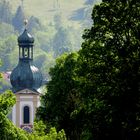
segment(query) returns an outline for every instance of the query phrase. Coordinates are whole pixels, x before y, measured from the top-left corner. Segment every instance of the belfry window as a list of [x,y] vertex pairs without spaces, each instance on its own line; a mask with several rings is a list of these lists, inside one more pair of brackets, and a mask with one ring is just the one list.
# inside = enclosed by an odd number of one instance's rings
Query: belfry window
[[23,120],[24,124],[29,124],[30,122],[30,110],[29,106],[24,106],[23,113]]
[[27,58],[28,56],[28,48],[24,48],[24,57]]

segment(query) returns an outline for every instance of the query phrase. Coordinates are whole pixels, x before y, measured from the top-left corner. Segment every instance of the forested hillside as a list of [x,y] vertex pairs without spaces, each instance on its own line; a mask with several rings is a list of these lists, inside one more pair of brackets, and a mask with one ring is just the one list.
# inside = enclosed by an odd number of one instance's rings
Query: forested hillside
[[[35,64],[40,67],[47,78],[51,77],[45,88],[46,90],[41,97],[41,106],[37,110],[32,134],[28,133],[14,126],[7,118],[8,113],[15,102],[15,95],[8,91],[0,95],[0,138],[3,140],[7,139],[11,140],[15,139],[20,140],[106,140],[135,140],[140,139],[140,17],[140,0],[104,0],[100,4],[93,6],[95,0],[85,0],[82,5],[82,7],[72,10],[70,16],[66,17],[60,12],[59,2],[55,10],[58,11],[54,14],[51,22],[41,20],[45,17],[40,18],[37,16],[29,13],[24,13],[24,5],[16,3],[18,5],[14,12],[8,2],[3,0],[0,4],[0,54],[3,65],[0,71],[9,71],[14,67],[18,57],[17,38],[23,28],[23,20],[29,14],[28,19],[29,21],[28,28],[35,37]],[[4,88],[5,83],[0,83]],[[89,19],[92,12],[91,21]],[[81,38],[82,34],[83,41]]]
[[[100,0],[84,0],[86,1],[81,0],[73,1],[75,0],[70,1],[60,0],[62,1],[56,0],[36,0],[32,1],[24,0],[1,0],[0,3],[0,58],[2,62],[2,66],[0,67],[0,71],[3,72],[5,77],[7,77],[11,70],[15,67],[18,62],[18,53],[17,38],[19,34],[23,31],[24,27],[23,23],[24,19],[28,19],[28,29],[35,39],[34,56],[34,64],[41,68],[45,78],[49,78],[48,72],[50,67],[55,64],[55,59],[62,54],[66,52],[68,53],[79,50],[81,45],[82,40],[81,36],[85,28],[89,27],[91,23],[90,18],[91,20],[91,13],[93,5]],[[1,81],[2,86],[1,87],[2,90],[7,89],[10,85],[6,81]],[[82,8],[82,13],[81,11]]]

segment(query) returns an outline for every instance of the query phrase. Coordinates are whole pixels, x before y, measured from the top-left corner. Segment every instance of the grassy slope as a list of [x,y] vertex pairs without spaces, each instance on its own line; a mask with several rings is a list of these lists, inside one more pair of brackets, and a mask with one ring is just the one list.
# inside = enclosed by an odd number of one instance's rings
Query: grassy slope
[[[54,1],[58,1],[56,0],[24,0],[24,6],[25,12],[26,12],[28,16],[33,15],[44,21],[51,20],[53,16],[57,11],[54,10]],[[84,2],[84,0],[58,0],[60,4],[60,11],[62,15],[63,16],[67,18],[68,18],[70,14],[71,15],[73,11],[82,7]],[[21,0],[9,0],[10,4],[11,3],[13,10],[13,12],[15,12],[17,8],[17,6],[21,4]]]

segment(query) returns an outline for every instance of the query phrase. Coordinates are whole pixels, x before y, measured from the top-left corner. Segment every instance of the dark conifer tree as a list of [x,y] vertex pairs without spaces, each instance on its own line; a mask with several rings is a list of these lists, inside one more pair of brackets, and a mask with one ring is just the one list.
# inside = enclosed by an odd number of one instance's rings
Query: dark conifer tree
[[9,3],[10,2],[5,1],[7,0],[2,0],[0,3],[0,22],[4,22],[10,24],[11,24],[12,20],[12,16],[11,7]]
[[23,29],[25,17],[23,9],[20,5],[17,9],[15,16],[13,18],[13,25],[16,31],[21,32],[22,28]]

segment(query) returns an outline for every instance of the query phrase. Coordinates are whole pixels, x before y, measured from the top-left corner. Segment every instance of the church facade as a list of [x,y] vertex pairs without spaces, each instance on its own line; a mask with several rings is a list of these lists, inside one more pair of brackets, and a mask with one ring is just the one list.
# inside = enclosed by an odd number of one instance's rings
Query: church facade
[[25,28],[24,32],[18,37],[19,55],[19,59],[18,64],[13,70],[10,76],[11,86],[12,84],[12,90],[16,96],[16,103],[13,108],[12,113],[12,120],[14,124],[18,127],[25,129],[27,129],[32,128],[35,115],[37,107],[39,107],[40,103],[40,95],[41,95],[38,91],[39,88],[41,87],[43,78],[41,73],[38,68],[33,65],[33,55],[34,43],[34,39],[28,32],[26,28]]

